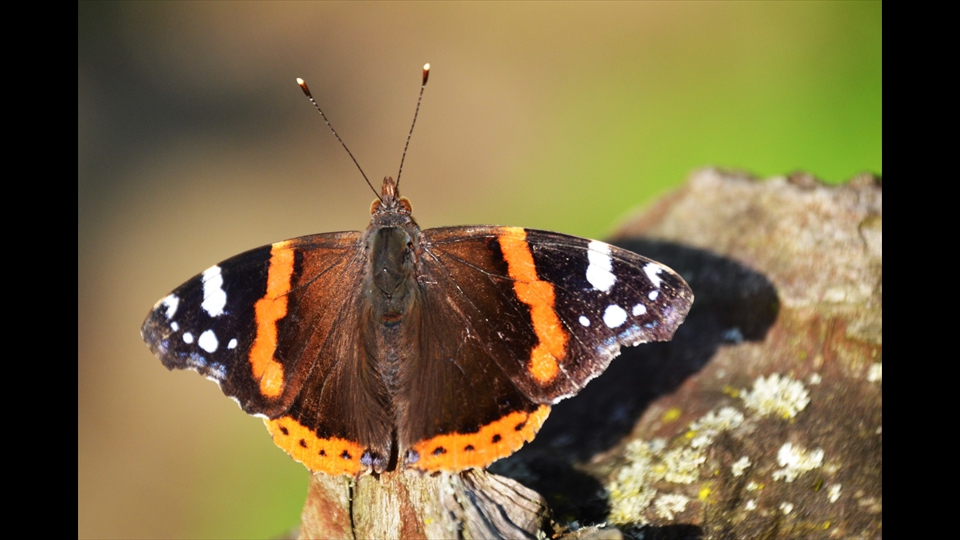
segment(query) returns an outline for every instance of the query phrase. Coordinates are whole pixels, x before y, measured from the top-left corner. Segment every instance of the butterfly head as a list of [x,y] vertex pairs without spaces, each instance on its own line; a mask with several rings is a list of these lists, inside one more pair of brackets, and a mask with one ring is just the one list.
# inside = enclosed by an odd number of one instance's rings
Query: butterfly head
[[380,198],[372,202],[371,207],[371,213],[375,222],[379,222],[386,226],[399,224],[400,222],[411,221],[412,205],[408,199],[399,195],[397,185],[392,177],[386,176],[383,181],[382,190]]

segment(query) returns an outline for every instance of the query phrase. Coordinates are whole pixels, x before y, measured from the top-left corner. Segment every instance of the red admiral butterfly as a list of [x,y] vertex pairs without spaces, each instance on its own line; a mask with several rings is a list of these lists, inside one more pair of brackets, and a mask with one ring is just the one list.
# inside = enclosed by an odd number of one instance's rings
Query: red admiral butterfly
[[168,369],[193,369],[212,380],[247,413],[263,417],[275,443],[314,472],[355,475],[401,468],[452,471],[483,467],[512,453],[534,438],[554,403],[577,393],[587,382],[600,374],[623,346],[670,339],[687,314],[694,296],[682,277],[660,263],[605,243],[556,233],[514,227],[462,226],[421,230],[413,218],[411,203],[398,194],[397,183],[386,177],[366,231],[317,234],[268,245],[240,254],[202,272],[159,301],[142,325],[142,338]]

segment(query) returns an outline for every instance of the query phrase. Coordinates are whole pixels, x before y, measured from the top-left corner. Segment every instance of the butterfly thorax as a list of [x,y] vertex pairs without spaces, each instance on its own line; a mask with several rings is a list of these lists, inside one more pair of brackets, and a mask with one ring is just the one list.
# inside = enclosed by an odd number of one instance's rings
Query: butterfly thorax
[[410,309],[415,299],[416,289],[415,273],[417,250],[421,240],[421,231],[411,215],[412,207],[407,199],[399,196],[396,185],[392,178],[384,177],[381,199],[373,202],[371,223],[364,236],[364,246],[369,267],[367,272],[365,292],[373,306],[375,318],[381,323],[390,326],[397,324]]
[[416,314],[419,303],[419,291],[416,276],[417,248],[420,244],[421,231],[411,215],[411,205],[407,199],[399,197],[393,180],[388,177],[384,179],[382,199],[374,202],[372,222],[364,237],[368,268],[362,301],[370,315],[367,319],[364,338],[368,358],[376,367],[376,371],[382,376],[390,394],[395,394],[398,388],[401,369],[406,359],[418,353],[414,349],[418,328]]

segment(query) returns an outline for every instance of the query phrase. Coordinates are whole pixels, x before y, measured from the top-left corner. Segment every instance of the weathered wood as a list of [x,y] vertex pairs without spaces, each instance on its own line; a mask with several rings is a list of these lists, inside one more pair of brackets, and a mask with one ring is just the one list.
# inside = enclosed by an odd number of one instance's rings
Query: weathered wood
[[522,539],[537,538],[547,514],[545,501],[536,493],[513,480],[483,471],[473,470],[453,475],[445,474],[427,475],[414,471],[391,472],[378,476],[365,476],[355,481],[345,477],[332,477],[320,474],[312,476],[299,534],[300,538],[392,538],[415,539],[443,538],[487,539],[491,538]]
[[299,531],[299,538],[324,538],[334,540],[351,540],[355,537],[353,529],[351,511],[351,497],[354,481],[344,476],[330,476],[322,474],[313,474],[310,478],[306,502],[301,515],[301,523]]

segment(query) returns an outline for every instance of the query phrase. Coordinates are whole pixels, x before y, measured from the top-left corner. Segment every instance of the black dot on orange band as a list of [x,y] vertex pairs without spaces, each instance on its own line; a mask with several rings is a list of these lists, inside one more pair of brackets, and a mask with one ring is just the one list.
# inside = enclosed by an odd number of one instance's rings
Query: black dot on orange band
[[285,427],[281,426],[280,429],[280,430],[283,434],[284,435],[289,435],[289,430]]
[[437,456],[442,455],[446,453],[446,449],[443,447],[438,447],[432,452],[434,456]]
[[304,439],[300,439],[299,442],[300,446],[304,448],[307,448],[308,446],[305,440]]
[[519,423],[515,426],[515,430],[517,431],[521,431],[526,426],[526,422],[524,419],[524,421]]
[[325,456],[327,455],[325,450],[323,449],[322,448],[319,452],[320,457],[321,456]]
[[345,450],[341,453],[340,457],[346,460],[348,460],[352,459],[352,457],[347,450]]
[[502,438],[500,434],[495,434],[492,438],[492,442],[495,443],[496,443],[500,442]]
[[471,452],[475,450],[474,446],[472,445],[467,445],[464,449],[464,451]]
[[419,453],[414,450],[410,449],[411,450],[407,450],[405,457],[405,461],[410,464],[416,463],[419,459]]

